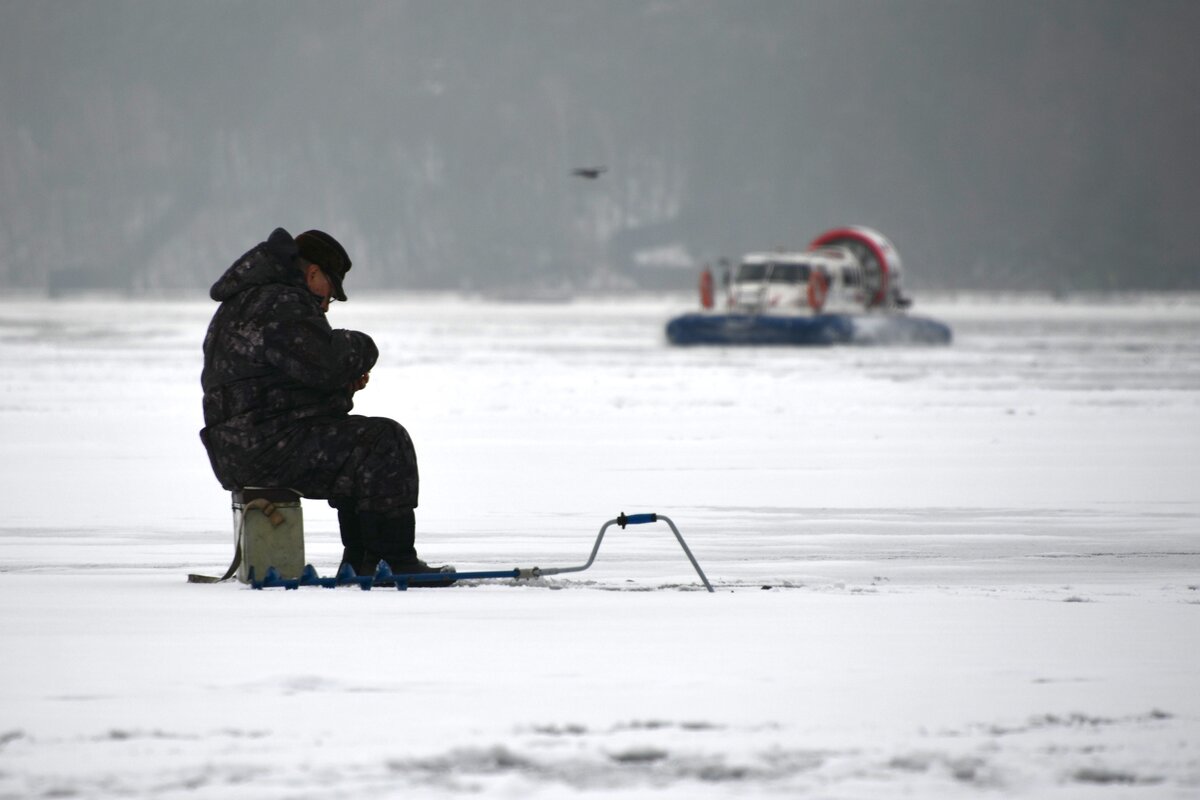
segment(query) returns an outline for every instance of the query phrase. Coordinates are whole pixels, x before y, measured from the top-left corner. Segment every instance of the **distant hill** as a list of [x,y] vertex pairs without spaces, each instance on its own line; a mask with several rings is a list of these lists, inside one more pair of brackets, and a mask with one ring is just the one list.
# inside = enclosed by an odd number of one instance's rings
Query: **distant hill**
[[[500,289],[505,287],[662,284],[675,268],[690,286],[687,266],[772,246],[801,246],[826,227],[848,223],[870,224],[897,242],[915,288],[1200,288],[1200,261],[1190,233],[1200,214],[1200,102],[1200,4],[1162,0],[940,1],[622,2],[326,2],[268,0],[182,3],[8,0],[0,15],[0,280],[25,288],[202,289],[232,260],[276,227],[328,229],[348,244],[358,286]],[[607,171],[583,181],[571,170],[601,163]]]

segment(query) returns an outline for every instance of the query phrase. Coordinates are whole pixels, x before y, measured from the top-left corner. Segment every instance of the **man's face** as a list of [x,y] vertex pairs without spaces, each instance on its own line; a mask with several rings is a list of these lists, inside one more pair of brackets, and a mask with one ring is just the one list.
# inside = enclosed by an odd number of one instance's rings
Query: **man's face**
[[324,272],[318,265],[310,264],[305,271],[306,284],[310,292],[322,299],[321,308],[323,312],[328,312],[332,290],[332,283]]

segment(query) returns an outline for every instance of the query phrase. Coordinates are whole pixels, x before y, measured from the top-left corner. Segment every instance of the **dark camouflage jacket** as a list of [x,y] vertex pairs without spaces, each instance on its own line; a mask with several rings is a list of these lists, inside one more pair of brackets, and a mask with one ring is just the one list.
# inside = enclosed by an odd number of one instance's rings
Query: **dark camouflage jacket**
[[218,479],[227,490],[255,482],[255,475],[274,475],[283,460],[294,457],[297,430],[307,423],[345,417],[353,407],[352,383],[375,365],[379,352],[370,337],[360,332],[331,329],[320,307],[321,299],[309,292],[296,262],[297,250],[292,235],[277,228],[269,238],[239,258],[211,288],[210,297],[221,303],[210,324],[204,341],[203,398],[204,428],[200,434]]

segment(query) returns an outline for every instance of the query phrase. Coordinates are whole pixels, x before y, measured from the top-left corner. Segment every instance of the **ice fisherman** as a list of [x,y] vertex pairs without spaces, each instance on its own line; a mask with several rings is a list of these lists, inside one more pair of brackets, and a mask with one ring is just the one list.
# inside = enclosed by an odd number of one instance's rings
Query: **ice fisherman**
[[265,240],[237,259],[210,289],[211,298],[220,303],[204,339],[203,398],[204,428],[199,432],[217,478],[227,491],[250,486],[290,488],[305,497],[325,499],[337,510],[343,549],[342,561],[360,574],[372,574],[381,559],[396,573],[452,572],[454,568],[431,566],[419,559],[415,548],[415,513],[419,491],[417,455],[407,430],[393,419],[352,415],[354,395],[366,386],[379,352],[367,333],[332,328],[325,317],[332,299],[347,300],[342,284],[353,263],[342,245],[328,233],[313,229],[294,237],[279,227]]

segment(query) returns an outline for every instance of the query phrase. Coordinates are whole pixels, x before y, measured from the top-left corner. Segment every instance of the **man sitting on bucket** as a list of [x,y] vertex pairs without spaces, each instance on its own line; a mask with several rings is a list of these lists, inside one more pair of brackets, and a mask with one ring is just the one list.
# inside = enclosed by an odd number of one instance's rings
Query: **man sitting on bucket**
[[204,340],[203,407],[205,426],[200,434],[216,476],[227,491],[250,486],[290,488],[306,497],[325,499],[337,510],[343,548],[342,562],[361,574],[373,574],[379,561],[386,561],[395,574],[453,572],[453,567],[433,567],[418,558],[415,548],[415,515],[419,484],[417,460],[411,438],[403,426],[388,418],[351,415],[354,394],[365,387],[379,354],[372,338],[358,331],[332,329],[325,317],[332,299],[347,300],[342,283],[352,264],[343,246],[327,233],[313,229],[294,237],[282,228],[235,261],[210,290],[211,298],[220,303]]

